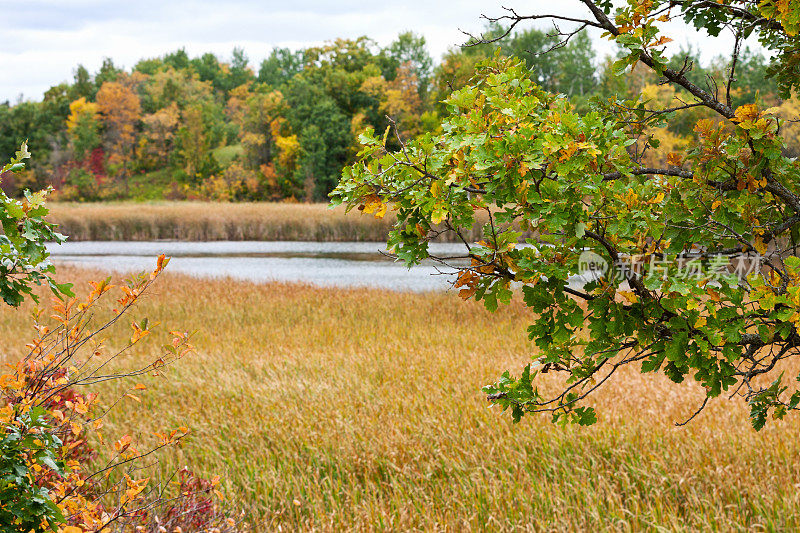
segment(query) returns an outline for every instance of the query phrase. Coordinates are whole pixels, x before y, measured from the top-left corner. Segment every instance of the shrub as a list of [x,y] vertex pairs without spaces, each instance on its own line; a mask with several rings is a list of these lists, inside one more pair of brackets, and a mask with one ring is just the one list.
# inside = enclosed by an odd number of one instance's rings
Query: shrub
[[[0,379],[0,495],[0,523],[12,525],[14,531],[44,531],[49,529],[65,531],[157,531],[158,525],[184,526],[193,531],[234,531],[242,528],[219,506],[218,479],[207,481],[185,470],[179,472],[176,490],[151,484],[145,473],[155,465],[142,461],[161,448],[175,445],[188,434],[188,428],[183,427],[157,434],[159,442],[155,447],[140,451],[129,434],[110,440],[102,436],[103,418],[110,408],[100,407],[95,394],[79,392],[100,382],[161,374],[168,365],[192,352],[189,332],[171,331],[171,342],[163,346],[159,354],[134,370],[119,372],[112,370],[111,362],[145,340],[157,324],[144,319],[131,323],[132,333],[128,344],[120,348],[107,348],[99,336],[127,315],[159,276],[168,261],[162,255],[154,272],[132,276],[119,287],[120,295],[106,319],[97,320],[105,312],[97,305],[114,287],[108,279],[92,284],[92,290],[85,298],[53,299],[51,316],[44,320],[42,310],[34,313],[35,336],[27,346],[28,354]],[[140,401],[139,396],[146,387],[140,383],[133,383],[123,397],[131,401]],[[90,440],[106,444],[102,454],[89,445]]]
[[[48,237],[64,241],[43,218],[47,213],[41,193],[17,202],[0,195],[0,218],[6,235],[1,235],[0,289],[7,303],[18,306],[26,294],[35,299],[31,285],[47,283],[55,294],[50,315],[39,309],[33,311],[35,336],[26,346],[27,354],[0,377],[0,521],[4,532],[36,533],[47,531],[78,533],[85,531],[163,531],[164,524],[193,531],[239,531],[246,528],[219,506],[218,478],[208,481],[186,471],[180,471],[176,489],[154,485],[146,474],[155,464],[147,458],[159,449],[175,445],[189,433],[185,426],[158,434],[159,443],[141,452],[129,434],[110,442],[102,438],[103,417],[116,403],[106,408],[99,406],[96,394],[84,391],[104,381],[136,378],[148,374],[159,375],[171,363],[193,352],[189,332],[172,331],[170,343],[163,345],[158,355],[131,371],[115,371],[113,361],[148,338],[157,325],[146,318],[131,322],[132,335],[123,347],[106,347],[101,336],[130,312],[163,271],[169,260],[160,255],[154,271],[131,276],[119,287],[120,293],[111,310],[99,307],[114,287],[109,279],[91,283],[92,289],[83,299],[75,298],[70,285],[57,284],[43,244]],[[28,155],[24,145],[4,171],[19,171]],[[144,384],[133,383],[123,397],[138,402]],[[89,445],[91,438],[105,447],[101,454]]]

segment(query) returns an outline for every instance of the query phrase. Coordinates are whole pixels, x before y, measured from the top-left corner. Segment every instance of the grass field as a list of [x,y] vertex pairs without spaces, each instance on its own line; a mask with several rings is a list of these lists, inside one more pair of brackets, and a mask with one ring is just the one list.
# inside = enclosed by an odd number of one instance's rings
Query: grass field
[[70,240],[158,240],[162,239],[192,241],[229,240],[296,240],[319,241],[383,241],[394,220],[389,215],[382,221],[356,211],[346,216],[343,209],[330,210],[326,204],[166,202],[141,203],[123,202],[104,202],[100,203],[51,203],[49,220],[60,225],[59,231],[70,236]]
[[[327,204],[173,202],[134,203],[128,202],[76,203],[49,203],[50,211],[49,220],[60,225],[59,231],[68,235],[71,240],[156,240],[209,241],[213,240],[306,241],[383,241],[395,220],[393,213],[387,213],[384,219],[378,219],[355,210],[346,215],[343,208],[330,209]],[[465,234],[465,238],[476,240],[478,236],[477,227],[475,232]]]
[[[319,289],[310,286],[197,280],[169,275],[161,279],[135,315],[160,320],[165,328],[200,328],[196,341],[199,353],[179,362],[166,379],[148,378],[142,404],[125,402],[112,412],[109,435],[132,427],[141,433],[186,424],[193,432],[180,451],[161,456],[166,471],[187,464],[206,474],[220,474],[230,501],[247,509],[257,531],[430,530],[446,531],[557,530],[569,531],[626,530],[795,530],[800,527],[798,417],[771,423],[759,434],[749,428],[744,404],[719,400],[687,427],[674,427],[694,411],[702,394],[693,384],[676,386],[659,377],[622,374],[598,396],[599,422],[591,428],[554,427],[544,418],[528,418],[513,426],[508,416],[488,408],[479,388],[507,368],[517,371],[532,354],[524,332],[530,316],[515,303],[492,315],[474,303],[463,303],[453,294],[405,294],[366,290]],[[9,360],[21,354],[27,311],[0,308],[0,350]],[[78,280],[79,287],[103,275],[62,267],[60,278]],[[130,334],[129,328],[112,331],[111,345]],[[107,403],[119,392],[110,385],[100,391]],[[133,366],[141,353],[119,363]]]
[[244,152],[244,147],[240,144],[235,145],[221,146],[212,150],[212,154],[220,165],[224,166],[228,166],[236,157],[241,156]]

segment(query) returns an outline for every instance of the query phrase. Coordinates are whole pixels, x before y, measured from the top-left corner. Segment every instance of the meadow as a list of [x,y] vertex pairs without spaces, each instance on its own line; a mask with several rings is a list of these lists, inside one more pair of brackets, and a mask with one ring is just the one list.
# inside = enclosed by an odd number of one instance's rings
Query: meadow
[[[344,208],[329,209],[328,204],[268,203],[165,202],[143,203],[121,202],[83,203],[57,202],[49,204],[50,211],[49,220],[59,225],[59,231],[68,235],[72,241],[103,240],[151,241],[163,239],[189,241],[232,240],[281,241],[383,241],[395,220],[394,215],[388,212],[383,220],[354,211],[346,215]],[[465,238],[477,237],[479,232],[475,231]]]
[[[207,281],[167,274],[143,301],[135,316],[161,320],[164,339],[168,329],[200,329],[195,339],[198,353],[183,359],[162,378],[147,378],[141,404],[124,400],[109,414],[107,434],[137,431],[144,438],[157,429],[187,425],[192,431],[180,450],[161,454],[163,473],[187,465],[206,475],[220,474],[229,503],[244,508],[257,531],[427,530],[436,531],[757,530],[794,530],[800,527],[797,416],[770,423],[758,434],[749,427],[745,405],[737,401],[717,400],[687,427],[674,426],[694,412],[703,393],[693,384],[674,386],[661,377],[623,373],[596,398],[600,421],[593,427],[555,427],[544,417],[529,417],[514,426],[508,415],[489,408],[479,389],[507,368],[517,372],[533,353],[524,331],[531,316],[516,302],[490,315],[479,303],[463,302],[453,293],[409,294],[366,289],[323,289],[302,285]],[[10,361],[23,354],[30,306],[17,310],[0,308],[0,352]],[[82,287],[105,274],[63,267],[58,274]],[[101,400],[111,404],[122,391],[118,384],[101,387]],[[119,344],[131,331],[122,326],[110,331],[109,345]],[[117,364],[131,367],[148,354],[140,348]]]

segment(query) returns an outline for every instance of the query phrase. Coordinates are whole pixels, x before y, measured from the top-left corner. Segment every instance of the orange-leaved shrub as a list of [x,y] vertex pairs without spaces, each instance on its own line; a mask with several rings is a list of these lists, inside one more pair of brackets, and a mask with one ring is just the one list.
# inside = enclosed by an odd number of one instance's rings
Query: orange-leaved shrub
[[[175,445],[190,432],[185,426],[155,434],[159,441],[154,445],[141,450],[129,434],[109,439],[103,435],[104,417],[112,407],[102,407],[92,387],[109,380],[127,380],[131,383],[124,396],[136,402],[146,386],[135,381],[138,376],[161,374],[166,366],[194,352],[189,332],[170,331],[171,341],[134,369],[119,370],[113,361],[146,339],[157,324],[145,318],[131,323],[132,334],[121,347],[107,347],[101,337],[129,313],[162,272],[168,261],[162,254],[154,271],[131,276],[117,288],[107,279],[92,283],[92,290],[83,298],[54,298],[50,316],[38,308],[33,314],[35,336],[26,347],[26,355],[0,377],[0,522],[3,531],[80,533],[85,532],[231,532],[247,530],[247,526],[222,505],[218,478],[205,480],[186,468],[176,473],[167,484],[153,482],[154,452]],[[106,309],[100,304],[116,288],[120,296]]]

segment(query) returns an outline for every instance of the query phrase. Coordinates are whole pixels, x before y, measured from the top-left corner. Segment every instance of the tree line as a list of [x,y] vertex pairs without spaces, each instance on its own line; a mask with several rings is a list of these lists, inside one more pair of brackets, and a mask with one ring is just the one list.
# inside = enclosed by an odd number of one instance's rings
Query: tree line
[[[511,33],[494,42],[450,49],[436,65],[426,49],[424,37],[407,31],[383,48],[367,37],[337,40],[298,51],[278,47],[254,70],[243,50],[236,48],[227,61],[209,53],[192,58],[182,49],[157,58],[140,60],[130,71],[118,67],[108,58],[94,75],[81,65],[75,69],[73,82],[57,84],[45,92],[42,102],[0,103],[0,153],[11,153],[26,138],[39,162],[22,174],[4,176],[1,184],[8,194],[20,196],[24,190],[53,185],[58,199],[85,201],[121,199],[193,199],[246,201],[271,200],[322,201],[336,185],[342,168],[356,160],[359,134],[369,127],[384,132],[391,118],[400,134],[387,142],[396,144],[427,132],[438,133],[448,94],[466,85],[480,62],[498,53],[523,58],[535,81],[548,91],[565,94],[582,110],[613,95],[643,93],[654,101],[680,100],[680,92],[659,83],[656,74],[640,69],[616,77],[614,58],[598,58],[587,35],[581,33],[565,44],[545,32],[533,29]],[[765,80],[767,61],[759,54],[746,50],[737,70],[736,98],[741,101],[759,99],[795,112],[800,109],[796,99],[782,99],[774,83]],[[721,59],[702,66],[695,50],[684,50],[670,61],[674,67],[687,69],[687,77],[702,86],[712,86],[725,76],[726,63]],[[692,117],[652,132],[668,153],[695,136],[691,126],[707,110],[697,109]],[[487,29],[487,35],[502,35],[506,30],[496,25]],[[796,143],[792,126],[785,132],[791,149]]]

